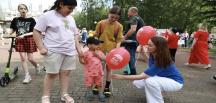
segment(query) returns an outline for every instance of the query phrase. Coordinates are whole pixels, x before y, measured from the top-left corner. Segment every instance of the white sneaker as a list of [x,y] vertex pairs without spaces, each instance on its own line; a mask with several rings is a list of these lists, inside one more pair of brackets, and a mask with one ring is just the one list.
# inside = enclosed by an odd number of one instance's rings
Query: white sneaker
[[23,81],[23,84],[27,84],[30,83],[31,79],[32,80],[30,75],[26,75]]
[[50,96],[43,96],[42,99],[42,103],[51,103],[50,100]]
[[211,68],[211,64],[209,64],[205,66],[204,65],[204,69],[210,69]]
[[41,65],[38,64],[36,69],[35,67],[36,73],[36,74],[40,74],[41,72],[45,70],[45,67]]
[[184,63],[185,66],[189,66],[189,63]]

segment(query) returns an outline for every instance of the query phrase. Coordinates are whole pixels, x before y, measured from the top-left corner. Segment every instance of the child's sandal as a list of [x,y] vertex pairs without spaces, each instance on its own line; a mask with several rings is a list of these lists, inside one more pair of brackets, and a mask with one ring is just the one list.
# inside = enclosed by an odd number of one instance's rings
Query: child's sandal
[[41,101],[42,99],[42,103],[51,103],[50,100],[50,96],[42,96]]
[[74,99],[73,98],[68,95],[70,94],[65,94],[61,97],[61,101],[64,101],[66,103],[74,103]]

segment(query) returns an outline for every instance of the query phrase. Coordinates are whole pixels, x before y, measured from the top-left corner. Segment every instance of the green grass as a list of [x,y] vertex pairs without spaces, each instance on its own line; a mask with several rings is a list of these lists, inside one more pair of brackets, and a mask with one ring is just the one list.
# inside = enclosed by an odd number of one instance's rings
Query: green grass
[[216,47],[212,47],[214,48],[209,49],[209,52],[216,52]]

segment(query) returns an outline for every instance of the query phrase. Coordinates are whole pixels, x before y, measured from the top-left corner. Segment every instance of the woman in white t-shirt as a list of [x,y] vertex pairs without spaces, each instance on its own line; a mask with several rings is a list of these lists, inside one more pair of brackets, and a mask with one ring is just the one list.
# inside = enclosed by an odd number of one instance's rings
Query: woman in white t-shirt
[[[73,98],[69,96],[68,92],[68,88],[70,71],[75,69],[76,67],[76,59],[77,51],[80,57],[82,54],[78,39],[79,35],[75,22],[72,16],[69,15],[77,5],[77,4],[76,0],[56,0],[54,6],[50,9],[52,10],[48,11],[41,16],[39,18],[34,29],[34,38],[40,52],[40,54],[44,55],[44,62],[46,69],[46,75],[44,79],[44,86],[43,90],[42,103],[50,103],[50,93],[51,87],[56,77],[59,75],[60,84],[61,88],[61,100],[66,102],[67,103],[74,103],[74,102]],[[42,32],[46,33],[42,41],[41,36],[42,36]]]

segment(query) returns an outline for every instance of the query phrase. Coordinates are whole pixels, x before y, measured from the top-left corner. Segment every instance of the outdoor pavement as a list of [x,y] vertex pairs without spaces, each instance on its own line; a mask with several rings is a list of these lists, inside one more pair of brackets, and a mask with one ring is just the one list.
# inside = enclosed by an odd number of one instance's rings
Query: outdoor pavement
[[[176,64],[179,69],[183,75],[185,80],[185,84],[182,90],[177,92],[169,93],[163,93],[165,101],[165,103],[216,103],[216,80],[213,80],[212,77],[216,72],[215,68],[209,69],[211,70],[206,70],[202,68],[204,66],[197,65],[190,67],[184,66],[184,64],[187,60],[189,53],[179,49],[176,55]],[[0,87],[0,103],[41,103],[42,88],[44,75],[44,72],[36,76],[33,66],[29,62],[29,66],[31,73],[33,81],[29,84],[21,84],[24,76],[23,71],[20,67],[18,77],[14,80],[6,87]],[[113,90],[113,95],[107,99],[105,103],[146,103],[145,95],[143,90],[138,89],[133,86],[131,81],[125,80],[112,80]],[[95,100],[91,102],[85,100],[84,95],[86,90],[83,81],[83,69],[81,64],[77,60],[77,70],[72,71],[70,83],[69,94],[75,99],[75,103],[99,103],[97,96],[95,96]],[[9,50],[8,44],[2,46],[1,43],[2,42],[0,39],[0,72],[2,75],[5,68],[8,56],[8,48]],[[57,78],[56,81],[51,92],[52,96],[51,97],[52,103],[64,103],[60,101],[60,93],[59,82]],[[11,64],[11,68],[14,68],[15,66],[19,66],[19,56],[17,52],[13,52]],[[137,68],[138,72],[142,72],[145,68],[147,64],[142,61],[138,61]],[[34,56],[36,61],[43,64],[42,57],[39,53],[35,53]],[[216,67],[216,53],[211,55],[211,62],[213,67]],[[113,71],[113,73],[122,73],[122,70],[118,71]],[[8,42],[10,41],[5,41]]]

